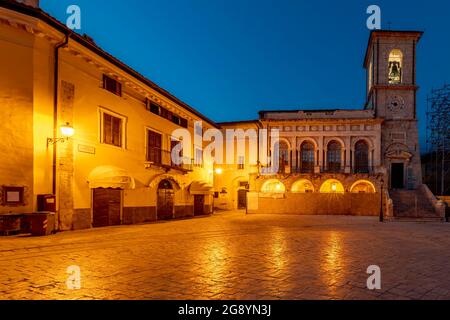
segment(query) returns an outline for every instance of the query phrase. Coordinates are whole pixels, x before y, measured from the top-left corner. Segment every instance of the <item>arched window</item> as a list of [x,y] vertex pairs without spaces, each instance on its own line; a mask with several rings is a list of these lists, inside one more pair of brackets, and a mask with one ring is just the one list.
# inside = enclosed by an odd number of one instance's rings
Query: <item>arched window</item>
[[292,194],[293,193],[310,193],[314,192],[314,187],[312,183],[308,180],[307,179],[304,179],[296,181],[292,186],[291,189]]
[[289,148],[288,144],[285,141],[281,140],[275,144],[275,148],[278,148],[279,166],[279,173],[284,173],[285,171],[285,167],[290,165],[289,164],[290,159],[289,154]]
[[283,193],[287,190],[286,189],[283,183],[280,181],[276,179],[270,179],[264,183],[261,189],[261,192],[264,193]]
[[341,182],[337,180],[333,179],[328,179],[330,180],[326,180],[322,185],[320,189],[320,193],[344,193],[345,191],[343,186]]
[[388,75],[389,83],[392,84],[398,84],[402,82],[402,79],[403,55],[401,51],[397,49],[393,49],[389,54],[388,69],[389,74]]
[[315,154],[314,146],[313,143],[309,142],[303,142],[301,146],[301,172],[305,173],[314,172]]
[[331,172],[339,172],[341,169],[341,152],[342,148],[340,143],[336,141],[332,141],[328,144],[327,153],[327,170]]
[[369,149],[368,144],[363,140],[359,140],[355,145],[355,173],[369,173]]
[[351,193],[375,193],[376,191],[374,186],[370,181],[364,180],[359,180],[353,184],[350,190]]

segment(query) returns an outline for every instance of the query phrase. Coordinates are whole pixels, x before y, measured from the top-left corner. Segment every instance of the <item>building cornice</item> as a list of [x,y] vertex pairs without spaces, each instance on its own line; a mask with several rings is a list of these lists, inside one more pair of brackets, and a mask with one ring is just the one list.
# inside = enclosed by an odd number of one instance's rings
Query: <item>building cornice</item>
[[[53,44],[59,43],[68,35],[70,40],[69,45],[65,50],[86,60],[87,62],[97,66],[100,70],[116,77],[119,81],[127,76],[134,78],[128,80],[128,85],[153,101],[164,104],[168,107],[174,104],[184,109],[189,113],[205,121],[213,127],[218,128],[216,123],[153,82],[108,53],[86,38],[78,34],[73,32],[63,24],[40,9],[8,0],[4,0],[0,2],[0,22],[25,31],[38,37],[44,38]],[[109,68],[104,66],[104,63],[99,62],[100,58],[109,64]],[[157,93],[152,95],[145,87],[149,88]],[[120,70],[122,74],[116,75],[114,69]]]

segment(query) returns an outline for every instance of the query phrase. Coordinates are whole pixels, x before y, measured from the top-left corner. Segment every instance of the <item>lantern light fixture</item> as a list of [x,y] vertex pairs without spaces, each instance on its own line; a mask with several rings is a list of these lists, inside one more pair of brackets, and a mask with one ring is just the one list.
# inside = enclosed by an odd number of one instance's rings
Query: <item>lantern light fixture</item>
[[56,144],[58,142],[65,142],[75,134],[75,129],[67,122],[66,124],[60,127],[60,132],[62,137],[58,138],[47,138],[47,146]]

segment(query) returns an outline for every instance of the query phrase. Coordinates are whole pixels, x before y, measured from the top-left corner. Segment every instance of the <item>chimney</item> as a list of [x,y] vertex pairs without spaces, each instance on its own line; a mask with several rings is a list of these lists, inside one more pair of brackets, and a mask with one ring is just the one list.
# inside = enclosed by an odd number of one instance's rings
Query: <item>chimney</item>
[[15,0],[18,2],[26,5],[31,6],[35,8],[39,8],[39,0]]

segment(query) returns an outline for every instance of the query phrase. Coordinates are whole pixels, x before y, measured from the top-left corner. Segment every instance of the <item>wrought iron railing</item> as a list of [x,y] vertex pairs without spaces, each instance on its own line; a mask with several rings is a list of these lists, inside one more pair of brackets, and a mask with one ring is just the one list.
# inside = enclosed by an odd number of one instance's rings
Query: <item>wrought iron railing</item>
[[147,161],[151,163],[152,165],[159,166],[167,168],[178,169],[184,171],[193,171],[194,163],[194,159],[186,157],[181,157],[176,162],[172,157],[172,151],[165,150],[158,148],[152,148],[148,150]]

